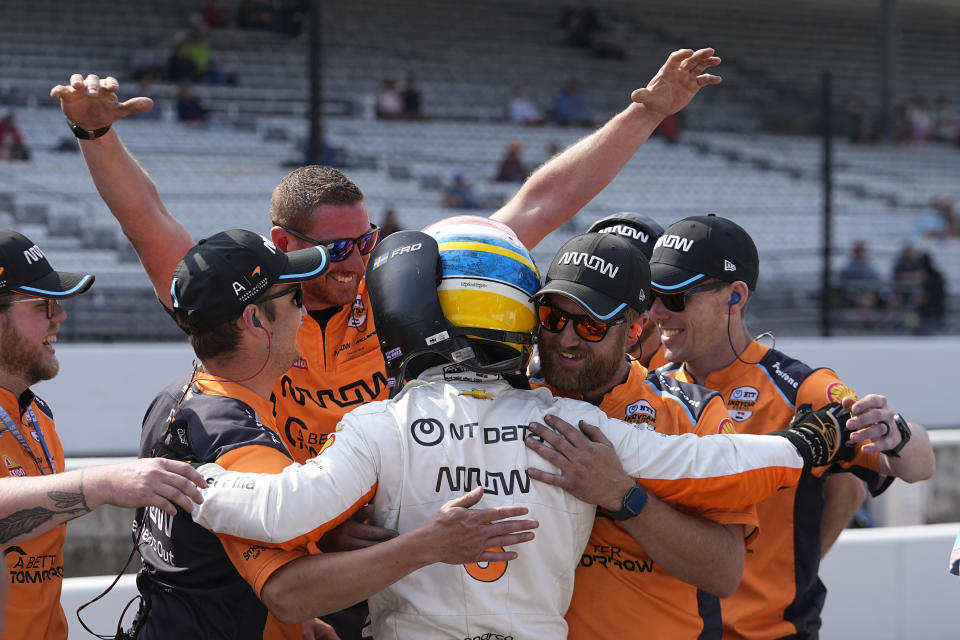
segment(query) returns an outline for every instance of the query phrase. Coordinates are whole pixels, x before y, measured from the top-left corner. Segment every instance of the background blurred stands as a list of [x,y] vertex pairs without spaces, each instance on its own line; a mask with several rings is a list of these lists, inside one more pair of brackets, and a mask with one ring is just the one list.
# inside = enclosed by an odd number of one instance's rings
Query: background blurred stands
[[484,208],[480,199],[475,193],[473,188],[462,171],[457,171],[452,174],[451,181],[444,189],[442,201],[445,206],[455,209],[473,210]]
[[880,319],[880,312],[890,297],[889,288],[867,258],[867,248],[865,242],[859,241],[852,245],[849,261],[839,275],[845,305],[850,309],[851,323],[857,329],[863,331],[872,329]]
[[395,208],[391,206],[385,210],[379,228],[380,226],[380,232],[379,237],[381,240],[391,234],[404,229],[404,228],[397,215]]
[[179,121],[192,125],[199,126],[205,124],[207,120],[208,112],[197,95],[196,95],[190,83],[182,82],[178,89],[176,105],[177,109],[177,117]]

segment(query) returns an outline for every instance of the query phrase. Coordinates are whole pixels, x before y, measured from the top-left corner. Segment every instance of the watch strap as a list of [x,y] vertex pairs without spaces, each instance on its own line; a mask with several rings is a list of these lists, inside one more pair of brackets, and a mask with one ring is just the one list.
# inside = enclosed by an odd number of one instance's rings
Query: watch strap
[[905,419],[898,413],[894,415],[894,423],[901,436],[901,440],[895,447],[881,452],[888,457],[900,457],[899,453],[910,440],[912,433]]
[[642,511],[646,504],[648,499],[647,492],[639,485],[635,485],[628,490],[623,499],[621,509],[615,512],[610,512],[611,518],[617,521],[625,520],[636,516]]
[[69,120],[67,120],[69,128],[76,138],[84,140],[92,140],[100,137],[106,134],[110,130],[111,126],[110,124],[98,129],[93,130],[85,129]]

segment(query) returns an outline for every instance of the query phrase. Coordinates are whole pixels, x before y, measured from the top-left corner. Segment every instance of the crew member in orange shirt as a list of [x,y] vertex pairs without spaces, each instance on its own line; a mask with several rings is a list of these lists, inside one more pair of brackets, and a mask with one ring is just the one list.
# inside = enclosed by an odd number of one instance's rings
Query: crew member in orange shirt
[[[534,298],[539,321],[540,378],[531,378],[531,386],[547,386],[556,395],[580,399],[597,405],[606,415],[666,434],[696,433],[706,435],[733,431],[733,424],[718,393],[647,370],[627,353],[635,344],[648,320],[649,270],[647,257],[633,239],[616,233],[589,233],[572,238],[559,250],[546,275],[545,283]],[[745,539],[752,539],[757,523],[755,508],[739,512],[714,510],[692,513],[679,510],[650,495],[640,515],[619,524],[601,509],[576,572],[573,596],[566,616],[570,639],[631,637],[639,632],[658,637],[695,638],[719,634],[719,597],[733,594],[742,573]]]
[[738,433],[765,433],[785,426],[800,405],[840,402],[853,413],[847,428],[857,431],[851,439],[859,444],[854,459],[814,470],[795,487],[786,489],[757,505],[762,534],[747,554],[742,582],[734,595],[721,601],[724,638],[816,638],[826,591],[817,574],[821,558],[853,514],[861,499],[842,484],[864,481],[872,495],[879,495],[896,476],[911,483],[930,478],[935,470],[933,454],[924,428],[906,421],[888,407],[885,396],[871,394],[859,399],[831,369],[813,368],[750,338],[743,312],[757,283],[760,262],[755,244],[747,232],[729,219],[711,215],[687,218],[668,227],[658,241],[651,260],[652,290],[651,319],[658,325],[666,359],[674,363],[668,375],[721,392]]
[[0,638],[66,640],[68,632],[67,619],[59,603],[64,572],[63,553],[67,522],[105,504],[127,507],[150,505],[162,514],[175,514],[177,504],[186,510],[201,500],[199,488],[204,479],[186,463],[169,460],[145,460],[65,471],[64,454],[49,406],[29,389],[34,383],[53,378],[60,370],[54,346],[59,328],[67,315],[58,302],[83,293],[94,283],[94,276],[54,271],[40,247],[17,231],[0,228],[0,449],[3,465],[0,475],[0,543],[3,547],[3,598],[0,602]]

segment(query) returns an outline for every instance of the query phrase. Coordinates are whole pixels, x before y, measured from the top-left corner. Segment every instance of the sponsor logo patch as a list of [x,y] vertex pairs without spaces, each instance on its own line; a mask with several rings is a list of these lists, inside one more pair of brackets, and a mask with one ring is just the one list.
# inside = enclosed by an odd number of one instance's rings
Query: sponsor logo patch
[[857,397],[854,391],[841,382],[834,382],[827,386],[826,395],[828,402],[841,402],[842,398],[850,397],[856,399]]
[[740,422],[744,421],[752,416],[759,394],[758,390],[751,386],[742,386],[731,391],[729,399],[727,402],[728,412],[733,420]]
[[720,423],[718,427],[717,434],[735,434],[736,430],[733,422],[729,419],[725,418]]
[[300,356],[291,366],[298,369],[307,370],[308,368],[308,364],[306,359]]
[[654,424],[656,420],[657,411],[647,400],[640,400],[625,407],[625,416],[624,421],[632,423],[641,423]]
[[350,318],[347,323],[349,327],[364,330],[367,318],[367,311],[362,298],[362,294],[358,294],[351,308]]
[[464,396],[468,396],[473,397],[479,399],[487,399],[492,400],[493,396],[485,391],[478,389],[471,389],[473,390],[461,392],[459,395]]
[[25,477],[27,474],[21,465],[4,453],[3,457],[4,463],[11,477]]

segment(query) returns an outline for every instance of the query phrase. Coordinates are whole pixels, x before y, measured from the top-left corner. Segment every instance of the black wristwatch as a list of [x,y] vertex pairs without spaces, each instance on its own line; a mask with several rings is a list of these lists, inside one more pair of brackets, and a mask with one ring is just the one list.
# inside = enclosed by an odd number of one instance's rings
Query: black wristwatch
[[614,512],[610,512],[610,517],[617,521],[622,521],[637,516],[643,509],[647,502],[647,493],[640,485],[635,485],[628,490],[623,499],[621,509]]
[[911,431],[905,419],[897,412],[894,416],[895,425],[901,436],[901,441],[893,448],[881,452],[888,457],[900,457],[899,453],[909,441],[911,437]]
[[110,124],[98,129],[92,130],[85,129],[69,120],[67,120],[70,129],[76,138],[84,140],[92,140],[100,137],[106,134],[110,130],[111,126]]

